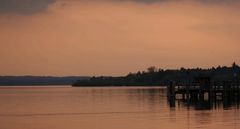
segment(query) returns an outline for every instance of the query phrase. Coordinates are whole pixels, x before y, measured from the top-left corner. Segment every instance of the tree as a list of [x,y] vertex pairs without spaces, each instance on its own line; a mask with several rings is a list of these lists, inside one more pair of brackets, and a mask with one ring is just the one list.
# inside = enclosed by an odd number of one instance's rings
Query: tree
[[239,66],[234,62],[233,61],[232,68],[238,68]]
[[154,66],[150,66],[152,67],[147,68],[148,72],[151,73],[157,72],[157,68]]

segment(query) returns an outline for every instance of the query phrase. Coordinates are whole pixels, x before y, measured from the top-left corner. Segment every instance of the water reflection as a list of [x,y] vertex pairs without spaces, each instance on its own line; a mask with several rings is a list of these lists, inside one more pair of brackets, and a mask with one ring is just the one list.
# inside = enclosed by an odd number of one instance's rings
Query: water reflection
[[37,129],[51,128],[52,129],[77,129],[81,128],[88,129],[158,129],[194,129],[198,128],[211,129],[215,128],[222,129],[235,129],[239,128],[240,122],[239,99],[223,100],[205,100],[201,101],[193,100],[184,100],[174,99],[170,100],[167,98],[166,89],[159,87],[110,87],[84,88],[46,88],[33,88],[0,89],[0,100],[1,104],[0,109],[0,129],[16,129],[20,128]]
[[227,110],[233,108],[239,109],[240,101],[240,100],[237,96],[236,98],[226,99],[213,99],[205,100],[187,99],[168,99],[168,103],[170,108],[176,107],[176,102],[178,107],[182,107],[186,108],[191,107],[195,109],[196,110],[209,110],[222,109]]
[[129,102],[130,100],[133,103],[139,102],[140,103],[147,103],[147,106],[148,104],[150,108],[152,108],[160,103],[166,101],[163,99],[165,96],[165,90],[157,88],[153,88],[147,89],[149,88],[143,89],[139,88],[141,89],[127,90]]

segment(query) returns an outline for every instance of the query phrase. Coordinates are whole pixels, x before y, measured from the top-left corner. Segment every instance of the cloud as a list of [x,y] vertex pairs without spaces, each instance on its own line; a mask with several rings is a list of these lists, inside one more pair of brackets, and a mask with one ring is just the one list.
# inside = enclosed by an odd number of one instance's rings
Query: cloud
[[153,3],[168,2],[180,2],[178,3],[183,2],[197,2],[207,4],[226,4],[239,2],[239,0],[109,0],[112,1],[129,1],[143,3]]
[[240,0],[118,0],[121,1],[129,1],[142,2],[146,3],[159,2],[173,2],[171,1],[178,2],[182,2],[187,1],[198,2],[213,3],[226,3],[233,2],[237,2]]
[[0,0],[0,14],[13,14],[26,15],[30,15],[46,11],[46,10],[50,4],[52,4],[57,1],[72,2],[70,1],[87,2],[133,2],[147,4],[159,3],[172,2],[197,2],[207,4],[229,4],[239,2],[239,0]]
[[240,0],[57,0],[55,1],[60,1],[68,3],[72,2],[76,2],[91,3],[96,3],[107,2],[112,3],[110,2],[114,3],[114,2],[118,3],[131,2],[136,3],[149,5],[150,4],[168,3],[172,2],[177,3],[187,4],[188,3],[196,3],[208,5],[235,5],[236,3],[240,3]]
[[0,14],[14,14],[29,15],[41,12],[43,12],[47,9],[49,5],[55,2],[57,0],[0,0]]

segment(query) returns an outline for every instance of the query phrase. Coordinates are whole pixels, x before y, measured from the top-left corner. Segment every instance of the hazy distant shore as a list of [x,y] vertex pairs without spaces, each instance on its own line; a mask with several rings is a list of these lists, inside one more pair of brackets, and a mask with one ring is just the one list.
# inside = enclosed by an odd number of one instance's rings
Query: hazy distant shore
[[89,79],[89,77],[83,76],[69,76],[63,77],[45,76],[0,76],[0,86],[35,86],[42,85],[40,86],[49,85],[53,85],[51,86],[58,85],[71,85],[78,80],[82,80]]

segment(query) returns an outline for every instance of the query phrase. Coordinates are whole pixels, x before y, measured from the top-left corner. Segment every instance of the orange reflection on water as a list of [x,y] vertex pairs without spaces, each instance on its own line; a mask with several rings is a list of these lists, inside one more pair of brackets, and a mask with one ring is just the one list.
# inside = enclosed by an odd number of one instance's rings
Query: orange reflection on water
[[193,129],[197,128],[212,129],[216,128],[221,129],[236,129],[240,127],[239,105],[238,101],[227,104],[224,104],[220,101],[212,103],[204,102],[191,102],[187,103],[183,101],[175,101],[175,107],[170,107],[170,103],[167,101],[165,89],[157,87],[153,88],[135,87],[129,88],[125,87],[105,88],[83,88],[61,87],[41,87],[35,88],[31,87],[19,88],[1,88],[0,93],[0,100],[1,104],[0,109],[0,129],[80,129],[157,129]]

